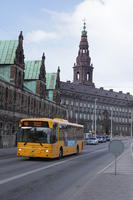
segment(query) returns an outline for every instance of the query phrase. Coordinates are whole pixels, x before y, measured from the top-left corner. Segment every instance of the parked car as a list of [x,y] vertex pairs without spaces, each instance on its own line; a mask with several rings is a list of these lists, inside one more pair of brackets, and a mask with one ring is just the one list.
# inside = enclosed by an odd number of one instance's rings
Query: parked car
[[106,135],[106,141],[110,141],[110,136],[108,135]]
[[103,137],[103,142],[104,142],[108,141],[106,139],[106,135],[101,136]]
[[99,143],[103,143],[104,141],[104,140],[103,136],[97,136],[97,137]]
[[97,143],[98,145],[98,139],[95,137],[91,137],[87,139],[86,142],[87,145],[92,144],[96,145]]

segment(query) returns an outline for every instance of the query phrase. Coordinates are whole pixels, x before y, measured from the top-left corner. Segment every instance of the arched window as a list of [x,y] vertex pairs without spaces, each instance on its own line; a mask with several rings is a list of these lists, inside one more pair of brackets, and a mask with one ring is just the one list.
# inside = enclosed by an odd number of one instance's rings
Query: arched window
[[89,71],[87,74],[87,81],[89,81],[90,77]]
[[79,80],[79,72],[77,72],[77,80]]

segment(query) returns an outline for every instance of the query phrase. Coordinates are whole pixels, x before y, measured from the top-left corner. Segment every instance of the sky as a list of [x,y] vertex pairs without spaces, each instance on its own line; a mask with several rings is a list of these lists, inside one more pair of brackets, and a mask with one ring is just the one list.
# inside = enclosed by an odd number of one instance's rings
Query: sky
[[46,72],[56,72],[59,65],[60,66],[61,72],[61,81],[73,80],[73,66],[77,56],[83,23],[84,18],[86,21],[90,55],[94,68],[93,75],[93,81],[97,88],[103,87],[106,89],[114,89],[114,91],[120,91],[133,93],[133,49],[133,27],[132,23],[133,17],[133,0],[36,0],[25,0],[21,1],[15,0],[0,0],[1,9],[0,16],[0,40],[8,40],[17,39],[20,31],[23,30],[24,43],[25,60],[34,60],[41,59],[43,52],[45,52],[46,60]]

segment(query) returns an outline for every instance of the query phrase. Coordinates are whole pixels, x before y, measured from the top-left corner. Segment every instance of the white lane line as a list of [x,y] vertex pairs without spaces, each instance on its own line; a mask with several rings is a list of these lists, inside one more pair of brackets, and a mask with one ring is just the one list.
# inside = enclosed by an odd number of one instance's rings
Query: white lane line
[[66,162],[67,161],[60,161],[62,162],[52,164],[47,166],[42,167],[37,169],[32,170],[18,175],[8,178],[5,179],[0,181],[0,184],[2,184],[12,181],[16,179],[18,179],[31,174],[44,170],[54,166],[56,166]]
[[85,157],[91,154],[97,153],[98,152],[103,151],[107,148],[102,148],[104,149],[94,151],[92,152],[87,153],[89,154],[82,155],[72,158],[68,159],[63,161],[57,162],[53,164],[39,168],[26,172],[18,175],[14,176],[1,180],[0,181],[0,185],[5,184],[3,183],[7,183],[14,180],[24,177],[28,175],[30,175],[34,173],[39,172],[43,170],[45,170],[52,167],[60,165],[65,163],[79,158],[80,157]]

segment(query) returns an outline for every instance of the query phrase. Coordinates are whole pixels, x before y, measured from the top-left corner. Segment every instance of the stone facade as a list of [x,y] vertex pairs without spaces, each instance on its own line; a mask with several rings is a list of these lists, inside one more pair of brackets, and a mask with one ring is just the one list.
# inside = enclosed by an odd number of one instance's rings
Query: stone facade
[[[114,135],[129,135],[132,133],[131,126],[132,128],[131,117],[133,105],[133,96],[128,93],[124,94],[122,91],[118,92],[114,92],[113,89],[108,90],[104,90],[104,88],[96,88],[93,82],[93,67],[91,63],[91,59],[89,53],[86,28],[84,24],[77,58],[73,68],[73,78],[74,76],[73,82],[68,81],[66,82],[61,82],[60,85],[61,101],[61,105],[65,106],[68,110],[67,116],[70,121],[79,123],[84,125],[84,132],[91,132],[96,130],[96,134],[102,134],[104,133],[111,134],[111,129]],[[111,121],[112,122],[112,130],[111,128]]]

